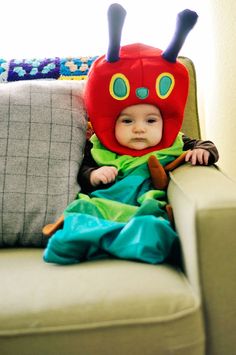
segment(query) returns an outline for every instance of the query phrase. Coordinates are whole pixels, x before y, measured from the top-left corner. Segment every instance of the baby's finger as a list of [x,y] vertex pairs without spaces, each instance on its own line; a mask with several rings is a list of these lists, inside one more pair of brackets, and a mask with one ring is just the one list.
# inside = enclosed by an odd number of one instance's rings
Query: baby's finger
[[196,151],[193,150],[190,158],[190,161],[192,165],[196,165],[197,161],[197,155]]
[[210,153],[208,151],[204,151],[203,158],[205,166],[206,165],[208,165]]
[[115,180],[116,176],[116,172],[112,169],[109,168],[105,169],[104,170],[102,176],[102,182],[105,183],[109,183]]
[[190,150],[186,153],[185,160],[187,162],[189,162],[190,158],[191,160],[192,151]]
[[198,155],[196,150],[192,150],[189,152],[189,156],[188,160],[192,165],[196,165],[198,160]]
[[118,172],[117,168],[116,168],[112,166],[111,165],[110,170],[112,173],[114,177],[116,177],[118,173]]
[[107,167],[106,172],[106,176],[108,177],[109,181],[110,182],[115,180],[118,173],[118,170],[114,167]]
[[196,150],[196,154],[197,162],[201,165],[202,165],[204,161],[203,158],[203,154],[204,152],[203,151],[199,149],[200,150]]
[[100,180],[103,184],[106,184],[110,182],[109,180],[109,176],[106,175],[108,174],[103,173],[102,175],[101,173]]

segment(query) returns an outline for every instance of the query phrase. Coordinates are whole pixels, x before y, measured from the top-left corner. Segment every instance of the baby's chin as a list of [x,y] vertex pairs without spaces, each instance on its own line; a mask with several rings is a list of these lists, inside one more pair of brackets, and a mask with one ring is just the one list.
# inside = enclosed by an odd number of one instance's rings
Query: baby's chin
[[136,141],[129,143],[127,146],[128,148],[138,150],[143,150],[150,147],[152,146],[149,144],[146,143],[148,142],[140,141]]

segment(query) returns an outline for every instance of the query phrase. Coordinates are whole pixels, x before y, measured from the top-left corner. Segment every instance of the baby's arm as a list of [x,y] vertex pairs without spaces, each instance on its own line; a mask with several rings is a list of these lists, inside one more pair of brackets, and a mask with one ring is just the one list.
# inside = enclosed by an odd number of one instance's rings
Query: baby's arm
[[77,178],[79,184],[83,193],[88,193],[92,192],[96,188],[103,188],[102,185],[107,184],[114,181],[118,173],[117,168],[110,166],[99,167],[97,163],[94,160],[91,154],[92,144],[88,139],[86,142],[84,153],[84,158],[81,165]]
[[103,184],[107,184],[112,182],[115,181],[118,171],[115,167],[111,166],[103,166],[101,167],[96,169],[91,172],[90,177],[90,182],[92,186],[97,186],[101,183]]
[[183,135],[183,139],[184,145],[183,150],[188,151],[186,155],[185,160],[193,165],[198,165],[196,164],[205,165],[210,165],[215,163],[218,161],[219,157],[218,151],[216,147],[212,141],[206,140],[206,141],[198,139],[193,139]]

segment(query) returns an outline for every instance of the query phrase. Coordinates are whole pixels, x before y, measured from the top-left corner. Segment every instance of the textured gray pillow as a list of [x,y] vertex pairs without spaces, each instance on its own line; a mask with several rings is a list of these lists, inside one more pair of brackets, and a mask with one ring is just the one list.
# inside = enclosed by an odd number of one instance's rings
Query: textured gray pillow
[[60,216],[67,204],[74,199],[79,189],[76,179],[79,167],[82,159],[86,133],[87,122],[82,100],[84,81],[44,81],[34,80],[2,84],[0,84],[0,246],[44,246],[46,241],[41,232],[42,228],[45,224],[50,223]]

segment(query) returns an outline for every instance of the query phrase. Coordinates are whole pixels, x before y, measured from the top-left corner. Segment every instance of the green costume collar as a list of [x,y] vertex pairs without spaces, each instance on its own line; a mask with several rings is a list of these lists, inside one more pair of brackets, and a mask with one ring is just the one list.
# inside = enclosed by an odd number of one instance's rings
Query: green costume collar
[[174,160],[183,153],[183,146],[182,133],[179,133],[175,141],[171,147],[166,148],[162,150],[152,152],[139,157],[135,157],[127,155],[119,155],[111,151],[104,147],[95,134],[89,139],[93,145],[91,152],[93,158],[99,166],[115,166],[118,170],[120,172],[124,173],[128,170],[132,169],[142,164],[147,163],[149,156],[154,155],[158,159],[163,166],[169,163]]

